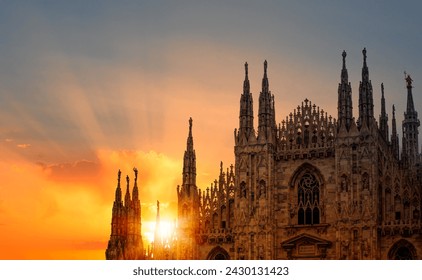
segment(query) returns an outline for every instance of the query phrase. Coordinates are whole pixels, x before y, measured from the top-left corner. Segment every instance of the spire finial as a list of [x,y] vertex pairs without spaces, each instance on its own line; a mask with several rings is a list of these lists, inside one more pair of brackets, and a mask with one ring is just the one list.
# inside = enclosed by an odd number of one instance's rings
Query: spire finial
[[266,94],[269,90],[269,84],[267,74],[267,69],[268,63],[267,65],[267,60],[265,60],[264,63],[264,75],[262,81],[262,92],[266,92]]
[[343,61],[343,69],[346,68],[346,58],[347,54],[344,49],[342,53]]
[[121,174],[121,170],[119,168],[118,173],[118,184],[120,185]]
[[189,133],[191,136],[192,132],[192,123],[193,121],[191,117],[190,116],[189,123]]
[[136,167],[134,167],[133,170],[135,174],[135,181],[137,181],[138,171]]
[[365,47],[362,51],[364,59],[364,63],[366,63],[366,60],[367,56],[366,54],[367,52]]
[[381,83],[381,88],[382,96],[384,99],[384,87],[383,83]]
[[407,88],[412,88],[412,84],[413,80],[411,79],[410,75],[405,72],[403,73],[405,73],[405,77]]
[[249,63],[245,62],[245,77],[243,86],[243,90],[244,94],[249,94],[250,90],[250,88],[248,76],[248,64]]
[[393,119],[394,117],[395,119],[395,106],[393,103],[392,108]]

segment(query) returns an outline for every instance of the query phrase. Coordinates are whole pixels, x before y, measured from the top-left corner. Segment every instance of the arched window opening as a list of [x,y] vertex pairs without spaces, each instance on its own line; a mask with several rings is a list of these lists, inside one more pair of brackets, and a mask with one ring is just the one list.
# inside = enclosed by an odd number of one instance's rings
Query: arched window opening
[[310,207],[307,207],[305,213],[305,224],[312,224],[312,211]]
[[397,250],[395,257],[396,260],[412,260],[413,258],[411,253],[409,249],[405,247],[402,247]]
[[320,222],[320,216],[319,209],[317,208],[315,208],[313,212],[313,218],[312,223],[315,224],[319,224]]
[[226,250],[219,246],[213,248],[209,253],[207,257],[208,260],[229,260],[230,258],[230,256]]
[[404,239],[401,239],[394,244],[390,250],[388,254],[388,258],[391,260],[413,260],[418,259],[416,252],[416,250],[412,243]]
[[303,208],[299,208],[298,215],[298,224],[300,225],[304,225],[305,223],[305,219],[304,210]]
[[320,223],[320,215],[319,206],[320,196],[319,183],[313,174],[306,172],[301,178],[298,185],[298,224],[303,224],[307,225],[318,224]]

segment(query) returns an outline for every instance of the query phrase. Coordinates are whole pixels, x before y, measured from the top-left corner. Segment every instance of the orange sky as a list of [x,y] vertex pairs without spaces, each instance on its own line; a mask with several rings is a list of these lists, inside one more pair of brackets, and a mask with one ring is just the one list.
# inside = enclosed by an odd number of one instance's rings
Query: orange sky
[[343,48],[347,51],[347,65],[352,86],[354,111],[357,116],[358,85],[361,73],[363,47],[367,48],[369,73],[374,89],[375,116],[379,115],[380,83],[384,82],[388,112],[391,117],[391,104],[396,104],[397,123],[401,123],[404,110],[406,91],[402,71],[407,70],[415,81],[414,97],[416,109],[420,111],[421,57],[420,8],[388,3],[381,6],[369,3],[332,3],[323,9],[317,2],[284,4],[276,2],[216,5],[209,3],[151,3],[125,1],[121,6],[112,1],[103,1],[97,5],[76,1],[54,3],[9,1],[0,3],[0,54],[0,248],[0,259],[104,259],[110,232],[111,211],[119,169],[133,180],[133,166],[139,169],[138,179],[144,224],[155,221],[156,199],[161,201],[161,219],[171,221],[175,218],[177,184],[181,184],[182,160],[186,144],[189,117],[193,117],[193,133],[197,159],[197,184],[204,190],[217,178],[221,160],[227,168],[233,161],[233,131],[238,125],[239,102],[243,85],[245,60],[249,62],[249,78],[254,101],[255,123],[264,62],[267,58],[270,89],[275,96],[277,123],[282,120],[306,98],[336,117],[337,95]]

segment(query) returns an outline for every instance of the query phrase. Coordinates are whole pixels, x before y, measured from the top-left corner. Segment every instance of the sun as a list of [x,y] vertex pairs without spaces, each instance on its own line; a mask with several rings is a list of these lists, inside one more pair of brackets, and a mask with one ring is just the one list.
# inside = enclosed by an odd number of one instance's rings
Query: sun
[[[161,243],[165,243],[167,242],[175,236],[176,226],[175,222],[170,221],[166,220],[161,220],[157,227],[157,222],[155,221],[149,221],[143,222],[144,228],[143,236],[147,237],[145,238],[147,239],[143,242],[147,242],[147,244],[151,244],[157,241]],[[157,238],[160,240],[155,240]]]

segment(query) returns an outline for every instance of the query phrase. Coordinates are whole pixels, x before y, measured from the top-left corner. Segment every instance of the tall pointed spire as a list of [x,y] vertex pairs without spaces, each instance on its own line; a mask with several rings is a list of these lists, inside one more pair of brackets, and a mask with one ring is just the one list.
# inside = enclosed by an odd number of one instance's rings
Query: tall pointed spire
[[341,81],[338,88],[338,125],[339,129],[344,126],[348,130],[350,129],[351,123],[353,120],[352,94],[351,83],[348,80],[348,72],[346,66],[346,54],[344,50],[342,54],[343,60],[343,64],[341,74]]
[[196,185],[196,157],[193,145],[192,126],[192,117],[189,120],[189,131],[186,150],[184,154],[182,178],[182,186],[177,186],[178,202],[179,207],[178,210],[178,247],[183,248],[182,250],[177,250],[177,259],[197,259],[198,255],[196,239],[199,233],[200,205],[198,189]]
[[136,167],[134,167],[133,170],[135,175],[134,180],[134,185],[132,195],[133,201],[136,202],[139,198],[139,192],[137,184],[138,171]]
[[246,61],[244,66],[245,68],[245,77],[243,91],[244,94],[249,94],[250,92],[250,85],[248,77],[248,64]]
[[399,159],[399,140],[397,130],[396,120],[395,113],[395,107],[393,104],[392,109],[392,130],[391,141],[391,145],[392,151],[396,159]]
[[407,114],[411,114],[415,113],[412,91],[413,86],[412,85],[413,80],[411,79],[410,75],[409,75],[405,73],[406,77],[405,76],[407,91],[408,89],[407,100],[407,108],[406,112]]
[[246,140],[249,139],[251,133],[254,133],[253,120],[253,100],[252,95],[250,91],[250,85],[248,77],[248,64],[246,61],[245,66],[245,78],[243,88],[243,94],[241,95],[240,104],[239,123],[239,127],[238,142],[241,138]]
[[125,207],[129,207],[131,203],[130,191],[129,182],[129,176],[127,175],[126,177],[127,185],[125,197]]
[[388,141],[389,133],[388,120],[388,116],[386,113],[386,109],[384,91],[384,86],[382,82],[381,87],[381,91],[382,95],[381,100],[381,113],[379,118],[380,130],[382,136],[387,143]]
[[260,142],[271,142],[276,134],[275,112],[274,103],[274,98],[269,89],[269,84],[267,74],[267,67],[268,65],[265,59],[264,66],[264,75],[262,81],[262,90],[259,97],[258,125],[258,138]]
[[402,124],[403,132],[403,152],[402,154],[405,160],[404,160],[409,166],[413,166],[416,162],[419,156],[418,133],[419,135],[418,127],[420,126],[420,122],[418,118],[418,114],[415,110],[413,101],[412,88],[413,88],[412,83],[413,81],[410,76],[405,73],[406,77],[405,77],[407,89],[407,108],[404,114],[404,119]]
[[341,83],[348,84],[348,72],[346,66],[346,58],[347,54],[345,50],[343,50],[342,55],[342,62],[343,60],[341,75]]
[[359,117],[358,124],[359,128],[365,125],[368,127],[373,123],[374,119],[373,108],[374,108],[373,101],[373,91],[371,82],[369,79],[369,72],[367,62],[366,48],[362,50],[363,57],[362,80],[359,86]]
[[118,171],[118,179],[117,186],[115,194],[115,203],[121,203],[122,199],[122,193],[120,185],[121,173],[120,168]]
[[196,158],[195,151],[193,147],[192,125],[193,122],[191,117],[189,120],[189,131],[187,141],[187,146],[186,150],[184,154],[183,171],[183,185],[187,187],[188,191],[191,187],[189,186],[196,187]]
[[264,75],[262,81],[262,92],[268,92],[269,90],[269,84],[267,74],[267,64],[268,66],[266,59],[264,62]]

